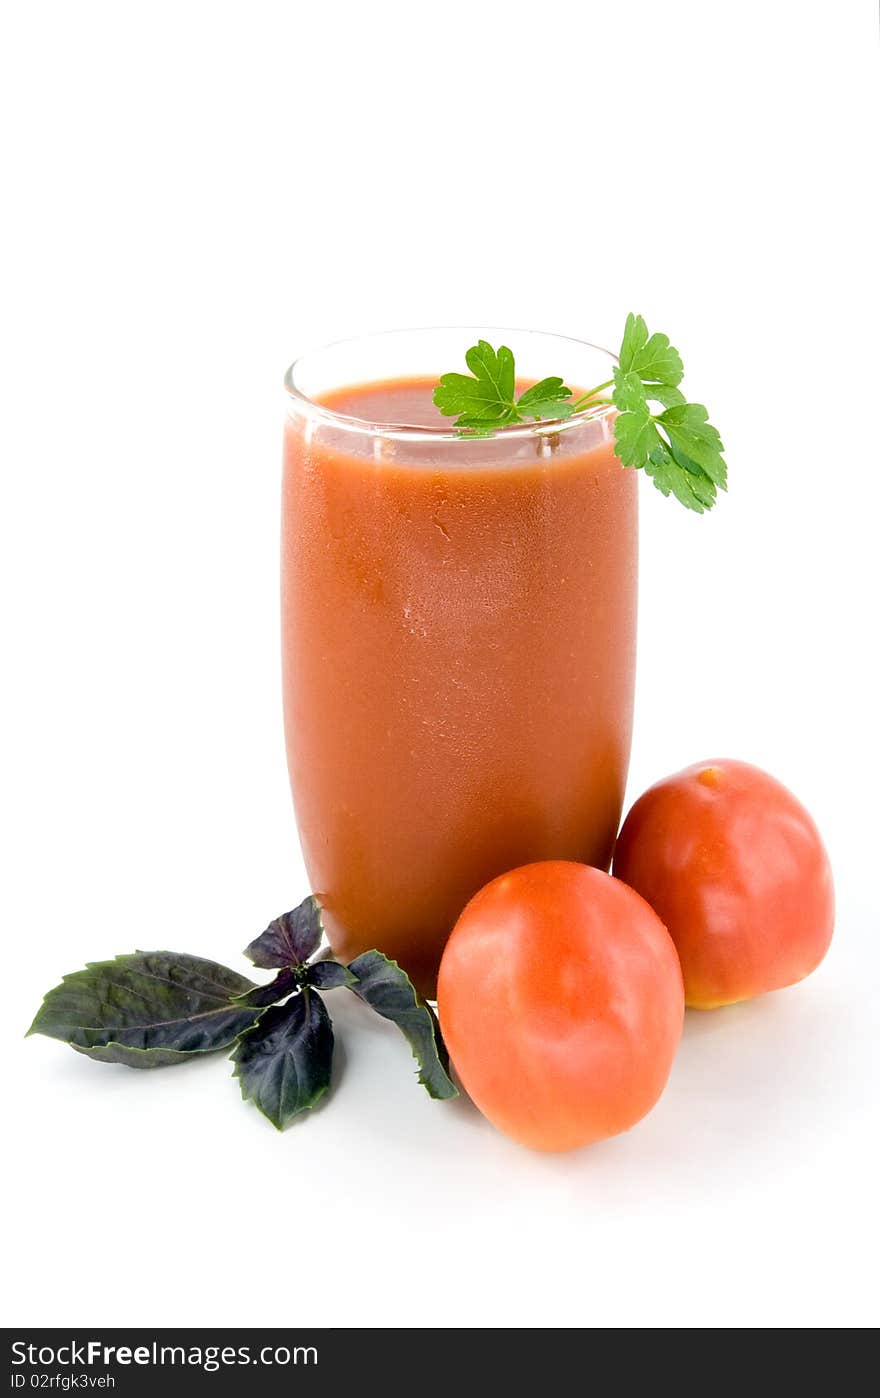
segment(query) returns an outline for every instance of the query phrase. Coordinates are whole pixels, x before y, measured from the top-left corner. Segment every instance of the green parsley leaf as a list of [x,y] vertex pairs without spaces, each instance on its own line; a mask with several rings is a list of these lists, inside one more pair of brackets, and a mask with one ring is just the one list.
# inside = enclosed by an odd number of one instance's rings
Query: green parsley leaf
[[562,379],[558,377],[548,377],[531,386],[522,393],[517,401],[517,407],[522,411],[534,404],[559,403],[571,398],[571,390],[565,386]]
[[671,385],[655,384],[643,384],[643,388],[646,399],[658,402],[667,408],[686,403],[684,395],[678,388]]
[[667,497],[671,492],[686,507],[698,513],[713,506],[715,498],[715,488],[708,479],[694,476],[675,461],[667,447],[662,442],[651,453],[644,466],[645,471],[659,490]]
[[492,405],[484,409],[465,412],[456,420],[456,427],[477,427],[491,431],[497,427],[517,420],[515,409]]
[[677,350],[671,346],[668,336],[659,333],[649,336],[646,324],[643,318],[630,313],[627,318],[619,359],[621,369],[624,373],[635,372],[644,383],[650,382],[676,386],[683,378],[683,365]]
[[721,455],[723,444],[717,431],[708,421],[707,411],[701,404],[685,403],[669,408],[660,415],[658,420],[665,430],[674,452],[678,451],[700,467],[716,486],[726,488],[726,465]]
[[[620,415],[615,419],[615,450],[624,467],[642,468],[664,495],[673,495],[686,507],[700,514],[714,505],[718,489],[727,489],[727,472],[721,439],[702,404],[688,403],[678,386],[683,376],[681,357],[664,334],[649,335],[644,319],[631,313],[627,318],[618,364],[615,370],[612,400]],[[664,411],[654,414],[648,404],[658,402]]]
[[[721,439],[702,404],[689,403],[679,386],[684,374],[681,356],[664,333],[650,333],[642,315],[628,314],[617,363],[612,378],[573,401],[572,393],[560,377],[546,377],[516,397],[515,358],[507,346],[496,349],[482,339],[464,355],[471,375],[452,373],[443,375],[434,391],[434,402],[444,415],[456,417],[455,428],[477,437],[488,437],[499,427],[529,420],[563,420],[608,403],[602,392],[613,384],[612,402],[618,414],[614,421],[615,451],[624,467],[643,469],[663,495],[673,495],[686,507],[700,514],[714,506],[718,490],[727,488],[727,471]],[[659,405],[661,412],[652,411],[651,404]]]
[[620,413],[615,422],[615,448],[617,456],[623,465],[629,467],[639,467],[644,465],[651,452],[662,445],[662,440],[644,399],[640,406]]
[[457,373],[444,374],[434,392],[434,402],[444,415],[451,416],[461,414],[479,418],[500,416],[509,406],[499,397],[496,385],[487,379],[480,379]]
[[515,373],[514,356],[508,347],[502,345],[496,352],[488,342],[480,340],[477,346],[470,348],[465,355],[466,362],[472,373],[477,379],[493,386],[499,401],[508,402],[513,401],[515,389]]
[[563,420],[573,415],[576,410],[572,403],[555,399],[535,400],[528,404],[528,416],[538,421],[545,420]]
[[487,341],[482,340],[466,351],[465,359],[472,376],[452,372],[441,376],[432,398],[443,415],[456,417],[455,428],[470,431],[477,435],[487,435],[499,427],[529,420],[557,420],[570,416],[575,410],[570,401],[571,391],[558,376],[545,378],[516,397],[514,356],[508,347],[502,345],[496,351]]
[[639,412],[647,409],[645,386],[635,371],[625,371],[619,365],[614,368],[614,403],[620,412],[633,411]]

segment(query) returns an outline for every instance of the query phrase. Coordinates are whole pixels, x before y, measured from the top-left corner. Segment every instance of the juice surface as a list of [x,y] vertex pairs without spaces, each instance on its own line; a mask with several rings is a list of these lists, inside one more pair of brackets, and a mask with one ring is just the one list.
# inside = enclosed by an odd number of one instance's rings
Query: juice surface
[[[433,996],[442,946],[465,903],[487,880],[518,865],[545,858],[577,859],[607,869],[620,815],[630,748],[635,650],[637,539],[636,476],[613,456],[610,423],[595,422],[561,433],[555,449],[541,456],[537,439],[391,441],[294,416],[286,428],[283,503],[282,605],[285,725],[291,783],[305,862],[313,890],[321,897],[333,950],[345,960],[373,946],[401,962],[422,992]],[[449,426],[430,402],[434,380],[399,380],[344,389],[321,400],[327,407],[371,422]]]

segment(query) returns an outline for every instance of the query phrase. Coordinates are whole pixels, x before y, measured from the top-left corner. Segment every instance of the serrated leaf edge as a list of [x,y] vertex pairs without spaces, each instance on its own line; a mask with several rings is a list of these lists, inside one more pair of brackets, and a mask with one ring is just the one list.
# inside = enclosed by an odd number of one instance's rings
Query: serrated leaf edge
[[[161,1048],[144,1049],[123,1044],[115,1040],[108,1040],[105,1044],[85,1046],[72,1045],[69,1041],[35,1027],[41,1012],[50,996],[75,977],[81,975],[86,971],[110,968],[134,956],[154,955],[189,956],[201,960],[211,960],[211,958],[196,957],[195,953],[178,953],[156,950],[150,952],[137,947],[134,952],[118,954],[112,958],[84,963],[83,967],[76,971],[63,974],[59,983],[44,993],[37,1011],[30,1026],[23,1037],[26,1038],[36,1034],[79,1049],[86,1054],[93,1048],[115,1047],[131,1052],[148,1054],[164,1052],[180,1052],[184,1058],[226,1051],[232,1045],[224,1044],[212,1049],[168,1050]],[[202,1012],[198,1015],[186,1017],[192,1019],[205,1018],[214,1013],[228,1012],[228,1007],[234,1007],[234,997],[227,996],[227,1004],[214,1010]],[[250,979],[238,972],[233,972],[243,980]],[[250,990],[258,988],[257,983],[252,983]],[[229,989],[215,984],[225,992]],[[253,1025],[249,1026],[247,1032],[257,1024],[257,1020]],[[85,1027],[73,1025],[69,1028],[81,1028]],[[216,966],[222,963],[213,962]]]
[[[440,1068],[452,1088],[452,1092],[446,1097],[440,1097],[431,1090],[429,1084],[423,1076],[424,1070],[417,1055],[404,1035],[414,1061],[418,1067],[417,1080],[425,1089],[432,1100],[452,1100],[460,1095],[459,1090],[453,1081],[442,1059],[437,1039],[437,1032],[440,1023],[430,1005],[419,996],[408,975],[396,960],[375,948],[370,948],[359,955],[366,955],[371,952],[380,956],[399,971],[413,995],[413,1008],[426,1010],[431,1026],[435,1051]],[[399,1029],[394,1019],[381,1013],[358,993],[356,985],[348,988],[370,1009]]]
[[[333,1088],[332,1074],[331,1080],[319,1090],[313,1101],[298,1111],[284,1123],[279,1123],[260,1106],[256,1098],[247,1093],[242,1075],[239,1071],[239,1064],[232,1056],[237,1046],[259,1027],[259,1021],[237,1036],[228,1054],[228,1059],[233,1065],[232,1080],[238,1079],[242,1102],[252,1102],[258,1112],[282,1135],[293,1122],[318,1106]],[[332,1020],[327,1011],[333,1035],[335,1049],[335,1032],[332,1025]],[[311,993],[317,995],[321,994],[314,988],[310,987]],[[278,1006],[265,1006],[266,1010]]]
[[[321,943],[327,936],[323,914],[323,907],[317,895],[309,894],[293,909],[286,910],[286,912],[294,912],[306,902],[312,902],[317,915],[317,921],[320,934],[319,943],[312,955],[303,962],[290,962],[274,967],[260,967],[252,959],[249,954],[249,948],[262,937],[271,925],[287,913],[278,914],[276,918],[271,919],[265,930],[250,941],[242,954],[259,970],[267,970],[274,969],[278,971],[285,969],[295,969],[299,966],[307,965],[319,954]],[[258,983],[251,988],[258,989]]]

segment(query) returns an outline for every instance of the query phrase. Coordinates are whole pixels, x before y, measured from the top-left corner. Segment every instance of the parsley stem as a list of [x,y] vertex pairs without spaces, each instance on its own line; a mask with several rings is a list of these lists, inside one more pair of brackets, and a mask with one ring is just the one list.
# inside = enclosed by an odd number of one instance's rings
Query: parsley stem
[[573,404],[574,411],[579,411],[591,401],[596,398],[605,389],[613,385],[615,380],[611,379],[590,390]]

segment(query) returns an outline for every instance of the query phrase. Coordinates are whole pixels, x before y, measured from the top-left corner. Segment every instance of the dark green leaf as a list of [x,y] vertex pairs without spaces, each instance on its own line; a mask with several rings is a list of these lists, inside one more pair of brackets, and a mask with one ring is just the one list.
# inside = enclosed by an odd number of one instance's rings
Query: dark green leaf
[[[102,1047],[85,1048],[71,1042],[70,1047],[92,1060],[123,1065],[139,1070],[146,1070],[166,1067],[190,1061],[199,1056],[190,1052],[156,1049],[143,1049],[129,1048],[117,1043],[111,1043]],[[225,1043],[221,1048],[229,1047]]]
[[311,964],[307,970],[308,984],[319,990],[325,990],[343,987],[351,988],[356,984],[357,977],[349,968],[333,960],[322,960]]
[[62,983],[47,994],[29,1031],[56,1038],[101,1061],[122,1062],[138,1068],[164,1067],[194,1055],[228,1048],[237,1036],[256,1022],[260,1011],[230,1002],[232,997],[253,989],[255,983],[218,963],[189,955],[166,952],[139,952],[104,962],[90,963],[85,969],[64,977]]
[[433,1098],[446,1099],[457,1096],[458,1092],[448,1075],[448,1059],[438,1024],[428,1006],[420,1000],[408,977],[398,964],[374,949],[363,954],[350,963],[349,969],[357,976],[357,984],[352,987],[353,991],[379,1014],[395,1023],[407,1038],[419,1068],[418,1078]]
[[282,1006],[273,1006],[264,1012],[258,1024],[240,1038],[231,1055],[244,1099],[253,1101],[262,1113],[281,1131],[297,1116],[314,1107],[330,1087],[334,1039],[331,1021],[320,995],[308,988]]
[[264,969],[272,969],[298,965],[307,961],[317,949],[321,941],[323,930],[320,905],[314,896],[309,896],[296,909],[283,914],[272,922],[265,931],[245,949],[245,955],[257,966]]

